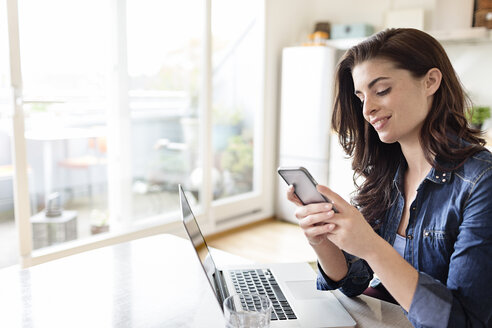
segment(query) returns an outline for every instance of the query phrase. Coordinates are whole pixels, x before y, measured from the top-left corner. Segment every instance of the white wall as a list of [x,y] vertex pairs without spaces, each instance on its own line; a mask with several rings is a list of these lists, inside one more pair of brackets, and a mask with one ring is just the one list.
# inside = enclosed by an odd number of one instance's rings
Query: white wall
[[475,105],[492,107],[492,40],[488,42],[484,42],[463,44],[443,44],[460,78],[460,79],[472,100]]

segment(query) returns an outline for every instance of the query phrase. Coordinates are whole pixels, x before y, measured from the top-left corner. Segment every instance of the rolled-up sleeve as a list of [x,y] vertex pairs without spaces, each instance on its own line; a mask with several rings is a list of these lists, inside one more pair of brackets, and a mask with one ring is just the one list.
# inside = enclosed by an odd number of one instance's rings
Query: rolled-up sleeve
[[409,319],[415,327],[492,327],[492,187],[492,176],[489,171],[489,177],[483,176],[474,184],[469,197],[465,204],[463,218],[450,260],[448,275],[446,285],[424,273],[420,272],[417,286],[408,315]]
[[348,269],[347,275],[341,280],[337,282],[330,279],[323,271],[319,263],[318,264],[317,288],[320,290],[331,290],[338,289],[347,296],[351,297],[359,295],[367,288],[373,276],[373,272],[365,260],[361,259],[343,251],[347,263]]

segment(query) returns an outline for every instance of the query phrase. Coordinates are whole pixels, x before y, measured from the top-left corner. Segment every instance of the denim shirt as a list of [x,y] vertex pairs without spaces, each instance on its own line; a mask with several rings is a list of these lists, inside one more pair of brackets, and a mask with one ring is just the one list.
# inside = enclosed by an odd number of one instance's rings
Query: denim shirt
[[[416,327],[492,327],[492,154],[488,151],[481,151],[468,159],[461,167],[454,171],[439,171],[433,168],[418,188],[416,197],[410,207],[410,212],[404,257],[419,273],[418,282],[408,314],[404,311],[411,323]],[[366,261],[344,252],[349,270],[347,276],[337,283],[327,277],[319,265],[317,287],[321,290],[339,289],[348,296],[360,295],[368,286],[373,276],[373,272]],[[392,191],[394,201],[377,231],[389,244],[393,245],[404,207],[403,174],[407,164],[399,168],[395,176]],[[445,167],[450,167],[444,163],[438,162]]]

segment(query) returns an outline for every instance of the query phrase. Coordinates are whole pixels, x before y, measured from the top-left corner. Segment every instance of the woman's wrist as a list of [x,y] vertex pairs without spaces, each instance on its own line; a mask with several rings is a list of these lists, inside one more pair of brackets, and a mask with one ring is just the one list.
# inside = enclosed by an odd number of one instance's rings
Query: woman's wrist
[[387,247],[392,247],[390,244],[381,237],[379,235],[375,234],[375,236],[374,240],[370,243],[368,243],[368,246],[365,251],[364,254],[361,254],[360,258],[362,258],[368,262],[369,263],[374,261],[378,261],[386,246]]
[[313,241],[309,239],[308,238],[308,243],[312,246],[320,246],[327,243],[328,242],[328,238],[327,240],[326,236],[323,236],[318,238],[318,241]]

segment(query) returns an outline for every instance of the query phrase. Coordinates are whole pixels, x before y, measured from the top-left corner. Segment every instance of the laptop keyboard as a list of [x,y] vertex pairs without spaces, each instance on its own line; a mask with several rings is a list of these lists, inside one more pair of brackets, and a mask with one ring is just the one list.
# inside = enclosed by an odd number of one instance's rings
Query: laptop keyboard
[[[237,293],[256,293],[268,296],[274,306],[271,314],[271,320],[293,320],[297,318],[275,279],[275,278],[269,269],[260,269],[256,270],[233,270],[229,271],[232,280]],[[261,305],[248,302],[242,299],[243,307],[252,310]]]

